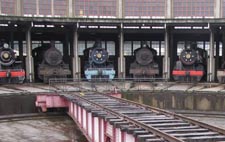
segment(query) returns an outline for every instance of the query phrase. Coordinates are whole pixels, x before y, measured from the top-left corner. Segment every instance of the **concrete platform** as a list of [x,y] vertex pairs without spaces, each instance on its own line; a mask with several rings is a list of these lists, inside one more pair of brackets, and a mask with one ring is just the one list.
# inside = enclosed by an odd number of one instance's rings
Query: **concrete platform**
[[110,92],[115,90],[120,91],[148,91],[152,92],[157,91],[173,91],[171,92],[177,91],[198,92],[221,92],[221,93],[225,92],[225,84],[213,83],[187,83],[165,82],[136,82],[128,81],[124,82],[120,81],[113,81],[111,82],[73,82],[61,83],[57,84],[57,83],[49,85],[50,84],[42,84],[38,83],[30,84],[27,83],[23,84],[12,84],[4,85],[0,86],[0,95],[12,94],[35,93],[59,92],[70,92],[83,90],[84,91],[93,91],[106,92]]
[[34,85],[30,85],[28,84],[26,85],[16,85],[12,86],[17,90],[21,90],[20,91],[33,93],[40,92],[48,92],[48,90],[47,89],[43,89],[39,88]]
[[200,85],[195,85],[189,88],[190,89],[186,90],[190,92],[197,91],[204,89],[206,87],[203,85],[198,84]]
[[173,91],[185,91],[192,87],[192,84],[175,84],[173,85],[166,90]]
[[128,90],[134,91],[139,90],[145,90],[152,91],[154,89],[154,85],[153,84],[149,82],[150,83],[146,82],[137,82],[139,83],[134,83],[134,86]]
[[214,86],[206,88],[204,88],[198,91],[202,92],[200,91],[207,92],[218,92],[224,90],[224,85],[222,84],[223,85],[219,84],[217,85],[219,86],[215,86],[214,88]]

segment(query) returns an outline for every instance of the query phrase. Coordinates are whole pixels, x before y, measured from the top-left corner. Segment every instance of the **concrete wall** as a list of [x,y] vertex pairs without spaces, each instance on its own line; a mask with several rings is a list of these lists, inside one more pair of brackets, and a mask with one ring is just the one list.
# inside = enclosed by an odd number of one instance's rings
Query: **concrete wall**
[[123,96],[125,98],[131,100],[148,105],[165,109],[187,110],[207,111],[225,111],[225,96],[221,94],[217,93],[186,93],[182,92],[172,93],[174,92],[168,93],[169,92],[163,93],[165,92],[151,93],[130,92],[128,93],[124,93]]
[[12,95],[0,96],[0,115],[18,114],[29,113],[33,113],[37,112],[37,110],[35,104],[36,96],[34,95],[20,95],[16,94],[18,95]]

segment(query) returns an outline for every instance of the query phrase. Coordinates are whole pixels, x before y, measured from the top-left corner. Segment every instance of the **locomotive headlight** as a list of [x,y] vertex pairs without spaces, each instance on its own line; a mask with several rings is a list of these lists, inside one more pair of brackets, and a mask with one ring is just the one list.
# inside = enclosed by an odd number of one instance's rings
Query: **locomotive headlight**
[[4,43],[3,46],[5,48],[9,48],[9,45],[6,43]]
[[97,55],[97,58],[101,58],[102,56],[101,52],[100,54],[99,52]]
[[189,59],[191,58],[191,55],[190,54],[186,54],[186,58]]
[[3,54],[3,57],[4,59],[8,59],[10,57],[9,52],[8,54],[7,52]]

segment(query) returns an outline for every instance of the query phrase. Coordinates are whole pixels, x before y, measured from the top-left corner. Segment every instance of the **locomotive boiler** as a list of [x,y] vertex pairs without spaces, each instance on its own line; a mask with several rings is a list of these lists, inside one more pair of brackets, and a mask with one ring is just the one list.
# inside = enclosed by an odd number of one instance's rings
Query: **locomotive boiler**
[[130,66],[130,74],[132,74],[134,78],[153,78],[157,75],[159,74],[159,68],[158,64],[155,59],[155,58],[157,54],[156,50],[153,50],[155,49],[149,47],[145,42],[142,46],[134,51],[135,59],[135,60]]
[[23,83],[23,82],[25,78],[25,71],[22,67],[22,61],[20,61],[16,60],[16,58],[14,50],[5,42],[0,42],[0,83]]
[[109,58],[108,51],[101,47],[101,41],[96,41],[93,47],[89,48],[85,50],[84,51],[84,56],[88,57],[88,60],[85,64],[85,75],[86,79],[90,81],[93,80],[110,80],[114,79],[115,75],[115,72],[113,64],[108,60]]
[[63,58],[63,56],[59,50],[55,48],[54,44],[52,42],[51,46],[50,44],[39,47],[33,50],[33,55],[35,58],[35,59],[37,66],[37,74],[38,78],[44,82],[44,83],[48,83],[51,78],[59,79],[62,78],[67,78],[68,75],[71,75],[71,72],[69,68],[69,65],[64,63]]
[[173,77],[175,81],[182,81],[195,82],[199,82],[206,73],[205,72],[206,69],[207,53],[206,51],[202,49],[197,47],[197,43],[195,42],[188,42],[185,47],[185,48],[181,53],[178,61],[176,61],[174,68],[172,72]]

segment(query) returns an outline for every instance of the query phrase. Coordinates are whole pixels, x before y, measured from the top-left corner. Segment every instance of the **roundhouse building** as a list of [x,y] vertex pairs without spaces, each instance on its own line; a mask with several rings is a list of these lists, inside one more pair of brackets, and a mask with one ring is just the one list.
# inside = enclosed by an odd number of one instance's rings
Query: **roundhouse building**
[[160,72],[160,76],[167,79],[172,79],[171,72],[180,52],[184,47],[185,41],[196,41],[199,47],[206,50],[208,54],[207,63],[207,76],[205,80],[210,82],[217,81],[216,70],[220,68],[225,58],[225,0],[0,0],[0,39],[4,39],[9,42],[12,47],[19,52],[19,58],[23,60],[26,71],[26,79],[32,83],[35,79],[35,64],[32,53],[33,49],[54,40],[57,48],[63,53],[65,62],[69,63],[73,78],[77,78],[84,77],[84,59],[83,50],[92,46],[96,38],[101,39],[102,45],[109,52],[110,60],[114,63],[117,77],[120,78],[130,77],[129,68],[134,58],[134,50],[141,46],[142,41],[147,41],[148,45],[157,51],[157,59],[159,63]]

